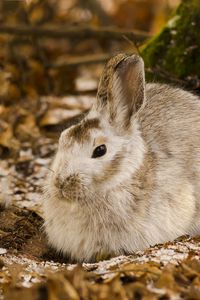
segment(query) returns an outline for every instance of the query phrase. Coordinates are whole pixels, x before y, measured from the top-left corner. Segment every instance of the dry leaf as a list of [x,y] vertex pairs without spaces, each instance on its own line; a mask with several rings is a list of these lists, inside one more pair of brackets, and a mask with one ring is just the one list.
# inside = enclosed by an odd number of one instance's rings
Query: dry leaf
[[27,114],[26,116],[22,117],[18,125],[16,126],[15,133],[17,137],[20,141],[30,141],[30,137],[31,139],[35,139],[40,136],[39,129],[38,127],[37,127],[35,119],[33,115],[31,114]]
[[0,146],[4,148],[6,148],[10,150],[18,150],[20,146],[20,145],[19,141],[15,138],[13,134],[13,130],[11,126],[8,124],[4,122],[0,122]]
[[66,122],[70,119],[71,119],[81,114],[82,111],[79,109],[69,110],[65,109],[61,109],[57,108],[58,109],[53,109],[46,112],[46,113],[40,121],[40,126],[43,127],[51,125],[57,125],[61,123]]

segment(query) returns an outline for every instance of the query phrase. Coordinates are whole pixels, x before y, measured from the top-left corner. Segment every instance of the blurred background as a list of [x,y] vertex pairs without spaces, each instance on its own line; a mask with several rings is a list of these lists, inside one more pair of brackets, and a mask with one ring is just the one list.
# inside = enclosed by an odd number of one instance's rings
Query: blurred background
[[22,147],[34,149],[36,142],[43,132],[48,135],[53,132],[59,133],[64,128],[77,116],[89,109],[95,97],[99,78],[105,63],[110,57],[119,52],[131,53],[140,51],[140,46],[155,34],[159,32],[181,0],[36,0],[0,0],[0,7],[0,136],[0,157],[14,153],[18,153]]
[[[32,97],[38,94],[47,94],[51,93],[59,95],[75,91],[77,78],[82,72],[82,67],[92,65],[93,74],[94,78],[98,77],[101,70],[97,65],[94,72],[94,65],[103,63],[113,54],[121,51],[132,52],[149,37],[159,32],[168,19],[173,10],[178,4],[180,0],[57,0],[1,0],[0,5],[0,58],[1,68],[5,73],[0,75],[5,87],[8,82],[12,82],[8,95],[9,100],[16,99],[27,95]],[[2,96],[6,97],[6,90],[1,92]],[[31,27],[37,27],[37,31],[31,31]],[[98,32],[92,31],[94,27]],[[44,32],[44,28],[50,30]]]

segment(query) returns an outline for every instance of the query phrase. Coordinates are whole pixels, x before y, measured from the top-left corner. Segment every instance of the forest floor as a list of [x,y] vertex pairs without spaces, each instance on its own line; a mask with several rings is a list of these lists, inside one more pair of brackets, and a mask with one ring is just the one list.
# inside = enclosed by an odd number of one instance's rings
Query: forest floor
[[57,144],[57,138],[64,125],[74,122],[81,113],[88,110],[95,96],[82,96],[67,96],[63,98],[49,97],[43,97],[37,107],[37,115],[34,114],[34,108],[24,102],[19,103],[16,109],[17,116],[8,123],[6,122],[11,114],[15,114],[12,107],[0,106],[2,117],[9,128],[0,137],[0,146],[1,154],[4,159],[0,160],[0,247],[0,299],[28,299],[32,300],[39,299],[124,299],[200,299],[200,237],[181,237],[175,241],[149,248],[142,252],[137,252],[130,256],[117,257],[97,263],[77,265],[71,264],[64,258],[48,247],[43,228],[43,221],[41,207],[41,194],[43,181],[45,177]]

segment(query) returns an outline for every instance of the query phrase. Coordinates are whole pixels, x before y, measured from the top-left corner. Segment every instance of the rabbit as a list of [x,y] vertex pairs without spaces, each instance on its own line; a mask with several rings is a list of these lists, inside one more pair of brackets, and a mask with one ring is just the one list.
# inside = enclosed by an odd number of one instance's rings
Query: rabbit
[[96,100],[89,112],[80,122],[63,131],[60,135],[57,152],[51,166],[52,171],[47,175],[43,202],[45,229],[50,245],[74,262],[93,262],[100,258],[131,254],[157,244],[173,240],[178,237],[185,234],[194,235],[200,233],[200,101],[199,97],[181,89],[158,83],[145,83],[144,61],[139,55],[118,54],[109,60],[103,72],[98,88]]

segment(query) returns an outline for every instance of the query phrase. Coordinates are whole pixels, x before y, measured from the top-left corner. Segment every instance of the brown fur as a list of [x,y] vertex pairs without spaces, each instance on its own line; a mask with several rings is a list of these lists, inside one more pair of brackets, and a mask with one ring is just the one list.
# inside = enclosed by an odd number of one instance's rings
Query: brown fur
[[[111,124],[120,122],[123,126],[125,130],[128,130],[132,116],[138,111],[144,101],[145,95],[145,89],[143,80],[144,76],[144,72],[141,72],[141,66],[143,63],[141,59],[136,55],[131,58],[127,55],[123,54],[119,54],[113,58],[109,61],[105,67],[99,83],[97,97],[97,109],[102,109],[102,113],[106,110],[109,114],[109,120]],[[124,119],[123,121],[118,118],[119,114],[119,110],[124,112],[122,114]],[[116,101],[117,95],[121,97],[121,101],[119,103]]]
[[95,118],[93,119],[88,119],[84,120],[80,123],[70,129],[69,133],[69,137],[73,139],[74,141],[81,142],[86,141],[89,139],[90,135],[90,130],[96,128],[98,129],[99,127],[99,123],[100,123],[99,119]]
[[103,71],[103,73],[100,80],[98,88],[97,99],[100,99],[100,105],[106,105],[108,102],[110,98],[108,94],[110,89],[111,80],[113,76],[115,70],[119,63],[120,63],[128,56],[125,54],[117,54],[119,55],[115,56],[108,62]]

